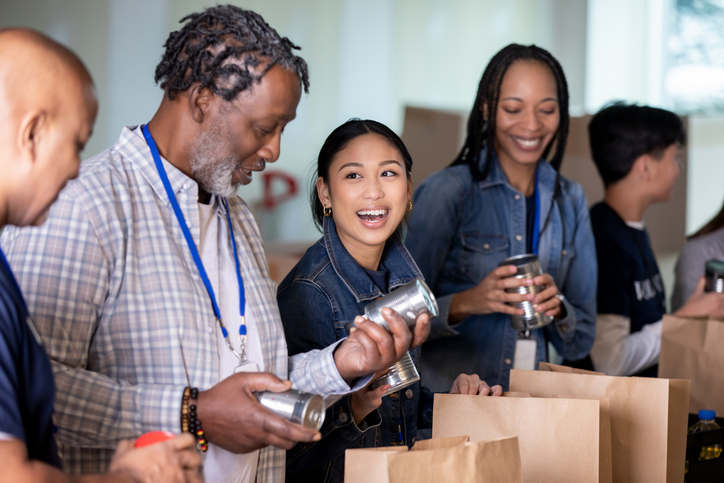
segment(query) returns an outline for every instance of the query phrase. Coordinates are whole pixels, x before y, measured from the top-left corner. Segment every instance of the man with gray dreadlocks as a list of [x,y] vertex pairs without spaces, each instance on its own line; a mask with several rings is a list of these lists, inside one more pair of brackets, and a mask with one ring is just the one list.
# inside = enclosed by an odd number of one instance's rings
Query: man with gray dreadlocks
[[42,228],[6,230],[2,242],[28,301],[28,308],[52,358],[57,392],[58,441],[68,470],[74,474],[105,470],[116,442],[151,430],[190,431],[197,437],[198,448],[206,452],[203,471],[208,482],[284,481],[284,451],[298,442],[319,440],[317,432],[277,417],[258,403],[253,391],[286,391],[292,384],[299,390],[332,397],[361,389],[374,373],[392,365],[413,344],[420,344],[429,331],[429,324],[420,324],[413,335],[396,313],[387,318],[393,334],[372,323],[362,324],[342,343],[289,358],[276,301],[257,226],[245,202],[236,195],[237,187],[250,183],[253,174],[279,158],[281,131],[295,117],[302,90],[309,86],[306,62],[292,52],[297,47],[268,26],[258,14],[231,6],[216,6],[182,19],[183,27],[170,35],[155,77],[166,93],[159,108],[148,124],[124,128],[117,144],[84,163],[79,178],[66,186]]

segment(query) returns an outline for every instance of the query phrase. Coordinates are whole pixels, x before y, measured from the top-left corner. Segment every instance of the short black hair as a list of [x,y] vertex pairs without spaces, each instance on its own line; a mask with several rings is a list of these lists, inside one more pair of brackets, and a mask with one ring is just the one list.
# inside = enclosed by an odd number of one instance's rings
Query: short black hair
[[[557,133],[543,152],[543,157],[547,158],[552,145],[556,143],[556,151],[550,161],[553,168],[558,172],[562,161],[568,135],[569,121],[569,96],[567,82],[560,63],[546,50],[534,45],[526,46],[511,43],[495,54],[486,67],[480,80],[477,95],[469,116],[465,144],[451,165],[467,164],[474,179],[478,180],[485,179],[488,175],[493,154],[493,149],[487,149],[486,159],[481,171],[480,157],[483,146],[494,146],[496,123],[496,115],[501,85],[505,73],[513,62],[525,60],[538,61],[549,67],[556,81],[560,119]],[[484,120],[483,105],[488,106],[488,121]]]
[[329,185],[329,169],[336,155],[346,147],[351,141],[360,136],[368,134],[376,134],[383,137],[398,150],[405,163],[406,176],[410,179],[412,168],[412,159],[406,147],[400,137],[386,125],[373,120],[363,120],[356,118],[352,118],[332,131],[325,141],[320,151],[317,161],[317,168],[311,180],[310,195],[310,204],[315,225],[321,230],[323,226],[323,206],[317,194],[316,181],[321,176],[325,183]]
[[[167,93],[172,101],[177,93],[185,91],[197,83],[198,89],[209,88],[214,94],[222,96],[226,101],[231,101],[241,92],[260,80],[270,68],[277,64],[297,74],[307,93],[309,88],[308,69],[305,61],[293,53],[294,49],[301,49],[285,37],[280,37],[276,30],[270,27],[259,14],[231,5],[218,5],[182,18],[179,23],[187,22],[181,29],[170,34],[165,44],[165,52],[155,71],[155,80]],[[264,69],[257,74],[252,70],[265,63]]]
[[590,145],[593,159],[606,187],[624,178],[631,170],[636,159],[643,155],[651,155],[658,159],[668,147],[675,143],[686,145],[686,134],[683,122],[676,114],[668,110],[646,106],[639,106],[618,101],[607,105],[594,115],[588,127]]

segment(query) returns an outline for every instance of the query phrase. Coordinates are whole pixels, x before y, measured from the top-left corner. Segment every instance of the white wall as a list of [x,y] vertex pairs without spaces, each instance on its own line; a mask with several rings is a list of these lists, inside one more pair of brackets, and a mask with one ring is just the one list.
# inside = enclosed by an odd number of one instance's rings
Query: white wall
[[[268,169],[281,169],[298,177],[304,188],[302,197],[271,213],[254,209],[263,232],[268,239],[301,240],[317,238],[306,201],[306,189],[313,161],[328,132],[350,117],[375,118],[401,133],[405,104],[470,110],[484,66],[495,52],[510,42],[535,43],[550,49],[560,60],[569,77],[572,105],[582,106],[584,97],[585,27],[586,3],[580,0],[307,0],[249,0],[231,2],[261,13],[270,25],[302,47],[301,54],[310,66],[311,90],[300,102],[297,118],[285,131],[280,160]],[[115,143],[123,125],[143,123],[151,117],[161,99],[161,91],[153,82],[154,71],[169,32],[178,28],[180,17],[216,2],[200,0],[1,0],[0,5],[0,26],[25,25],[42,31],[73,48],[87,64],[97,84],[101,105],[95,130],[84,155],[91,156]],[[260,182],[241,189],[241,194],[253,207],[261,196]]]

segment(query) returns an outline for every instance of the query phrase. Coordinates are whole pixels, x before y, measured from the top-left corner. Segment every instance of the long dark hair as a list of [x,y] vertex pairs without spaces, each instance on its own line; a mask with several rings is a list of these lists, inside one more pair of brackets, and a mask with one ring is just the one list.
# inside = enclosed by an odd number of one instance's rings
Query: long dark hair
[[388,140],[400,153],[405,163],[406,175],[409,183],[412,167],[412,158],[400,137],[389,128],[383,124],[373,120],[362,120],[355,118],[349,120],[332,131],[325,141],[320,151],[317,161],[317,171],[312,175],[310,190],[310,203],[315,224],[321,231],[323,224],[323,207],[317,193],[316,184],[318,177],[322,177],[325,184],[329,185],[329,169],[336,155],[346,147],[351,141],[360,136],[368,134],[377,134]]
[[[547,158],[552,145],[556,142],[556,151],[549,162],[557,172],[560,167],[565,149],[569,125],[569,97],[566,79],[559,62],[547,51],[534,45],[526,46],[515,44],[510,44],[495,54],[485,69],[479,83],[477,95],[468,120],[466,140],[461,150],[450,166],[463,164],[468,166],[474,179],[479,180],[485,179],[489,173],[493,150],[489,148],[486,153],[486,159],[481,171],[480,155],[484,146],[493,147],[495,137],[496,115],[502,80],[506,71],[512,63],[522,60],[535,60],[547,65],[551,70],[556,82],[560,117],[558,129],[555,136],[544,150],[543,157]],[[484,120],[483,105],[487,106],[488,120]]]
[[688,238],[691,239],[689,240],[703,236],[718,230],[724,227],[724,204],[718,214],[699,230]]

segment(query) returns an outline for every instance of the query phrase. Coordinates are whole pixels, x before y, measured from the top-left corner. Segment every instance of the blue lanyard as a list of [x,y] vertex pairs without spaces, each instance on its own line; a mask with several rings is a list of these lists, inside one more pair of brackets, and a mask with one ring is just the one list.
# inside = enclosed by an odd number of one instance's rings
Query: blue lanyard
[[219,307],[210,281],[204,267],[199,253],[180,208],[163,165],[155,142],[148,129],[147,125],[143,125],[142,131],[152,154],[154,162],[171,204],[192,256],[212,303],[214,313],[219,324],[227,346],[231,351],[242,363],[246,361],[245,344],[247,333],[245,321],[245,294],[233,228],[229,212],[228,202],[225,198],[226,216],[229,228],[233,250],[236,272],[239,289],[240,314],[241,320],[239,330],[239,338],[241,345],[241,355],[234,349],[229,339],[227,330],[223,323]]
[[540,226],[540,200],[538,186],[538,166],[536,166],[535,177],[534,191],[535,199],[535,212],[533,229],[532,238],[532,250],[534,254],[538,255],[539,242],[540,232],[539,234]]

